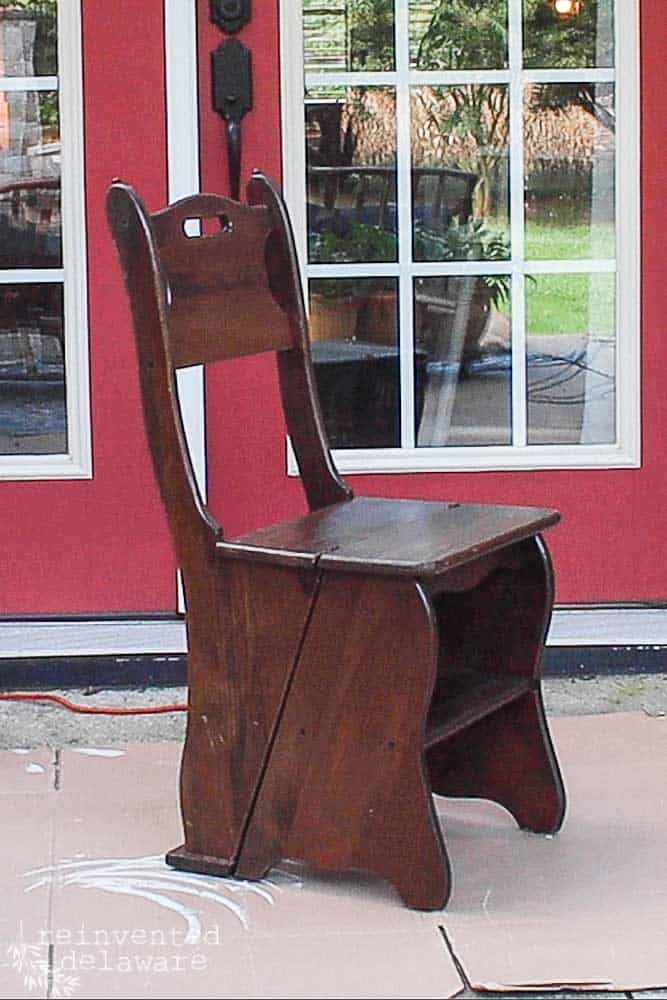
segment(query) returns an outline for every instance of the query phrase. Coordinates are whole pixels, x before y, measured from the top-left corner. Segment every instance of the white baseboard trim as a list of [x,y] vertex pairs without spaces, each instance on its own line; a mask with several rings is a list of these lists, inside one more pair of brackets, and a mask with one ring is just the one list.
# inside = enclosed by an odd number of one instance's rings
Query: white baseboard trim
[[125,619],[121,620],[90,620],[82,621],[48,620],[0,621],[0,659],[76,656],[114,656],[155,654],[159,655],[180,654],[187,652],[185,623],[178,620]]
[[[138,656],[146,654],[183,654],[187,651],[184,621],[175,619],[138,618],[113,620],[17,619],[0,620],[0,659],[76,656]],[[546,644],[556,647],[603,646],[667,646],[667,607],[610,606],[594,607],[556,608]]]
[[667,646],[667,607],[617,606],[555,608],[547,640],[547,646],[573,647],[586,646]]

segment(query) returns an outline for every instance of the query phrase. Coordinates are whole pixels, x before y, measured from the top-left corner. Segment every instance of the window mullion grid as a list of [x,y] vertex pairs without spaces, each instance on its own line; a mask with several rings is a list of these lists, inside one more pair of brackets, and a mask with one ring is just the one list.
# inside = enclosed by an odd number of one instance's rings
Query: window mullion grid
[[640,222],[641,212],[640,191],[632,165],[640,159],[640,117],[636,110],[639,106],[640,73],[639,68],[639,11],[629,5],[621,11],[617,2],[614,13],[615,23],[618,27],[621,12],[625,20],[624,45],[619,44],[619,32],[616,28],[615,61],[616,84],[615,93],[617,124],[615,159],[615,202],[617,275],[616,282],[616,336],[617,366],[616,421],[618,440],[631,442],[637,457],[641,452],[641,390],[640,345],[629,333],[641,329],[641,243]]
[[511,303],[512,405],[512,442],[514,447],[525,447],[527,443],[527,378],[525,284],[524,266],[525,252],[524,168],[523,133],[524,128],[523,87],[522,72],[523,50],[522,0],[509,0],[508,12],[510,80],[509,84],[510,164],[510,205],[512,264]]
[[21,268],[17,269],[5,268],[0,270],[0,284],[61,283],[65,281],[65,270],[62,268]]
[[412,174],[409,39],[409,9],[408,0],[396,0],[395,15],[397,150],[398,255],[399,263],[399,335],[401,419],[401,448],[415,448],[414,352],[414,323],[412,263]]
[[390,71],[339,70],[327,72],[316,71],[306,72],[304,78],[306,90],[315,90],[319,88],[344,87],[395,86],[396,82],[396,74]]
[[53,75],[51,76],[0,77],[0,92],[58,91],[59,87],[59,83],[58,76]]

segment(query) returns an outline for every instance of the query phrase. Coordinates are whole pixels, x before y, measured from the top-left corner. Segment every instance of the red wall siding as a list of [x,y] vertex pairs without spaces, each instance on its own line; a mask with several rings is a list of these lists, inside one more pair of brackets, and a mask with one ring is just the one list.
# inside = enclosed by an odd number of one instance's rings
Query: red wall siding
[[129,317],[115,252],[108,234],[104,212],[105,189],[115,175],[134,182],[152,206],[162,205],[166,198],[162,0],[115,0],[114,4],[83,2],[86,159],[94,479],[90,481],[3,483],[0,528],[0,614],[136,611],[174,607],[174,563],[144,438]]
[[[380,495],[557,506],[563,512],[563,524],[549,535],[557,572],[559,602],[623,601],[667,598],[667,563],[664,540],[667,467],[663,443],[667,437],[667,406],[664,385],[667,351],[663,320],[667,312],[667,259],[664,249],[667,140],[663,126],[667,53],[667,21],[664,17],[664,0],[642,0],[643,174],[644,277],[643,286],[643,469],[620,471],[394,475],[350,477],[355,492]],[[217,371],[209,380],[210,396],[221,394],[209,406],[212,503],[230,534],[249,530],[272,519],[289,517],[305,508],[298,488],[285,477],[284,435],[272,363],[263,357]],[[254,23],[244,30],[242,38],[253,49],[257,106],[246,122],[244,173],[256,165],[279,177],[279,68],[276,48],[277,6],[275,2],[256,10]],[[201,63],[203,179],[207,188],[227,190],[221,122],[210,109],[209,51],[219,43],[221,35],[207,20],[208,3],[201,3]],[[255,425],[249,438],[247,428],[254,421]]]
[[[119,175],[137,185],[152,208],[166,201],[162,0],[116,0],[115,4],[83,3],[93,436],[95,477],[92,482],[2,483],[0,614],[29,614],[158,610],[174,607],[174,560],[144,438],[129,317],[118,267],[104,217],[104,194],[111,177]],[[357,493],[518,503],[553,504],[563,510],[564,524],[549,535],[557,569],[559,601],[617,601],[667,598],[667,562],[663,540],[667,491],[667,465],[662,447],[667,433],[667,405],[663,383],[667,353],[662,321],[667,311],[667,265],[664,252],[667,140],[662,126],[667,54],[667,29],[662,0],[642,0],[643,172],[643,359],[644,465],[637,471],[421,475],[350,477]],[[285,477],[284,433],[272,359],[260,357],[212,370],[208,380],[211,504],[231,535],[305,510],[299,483]],[[264,0],[241,36],[254,52],[255,107],[244,123],[244,175],[255,166],[280,176],[278,27],[277,0]],[[203,187],[227,190],[223,125],[210,108],[209,56],[223,36],[208,21],[208,2],[200,0]]]

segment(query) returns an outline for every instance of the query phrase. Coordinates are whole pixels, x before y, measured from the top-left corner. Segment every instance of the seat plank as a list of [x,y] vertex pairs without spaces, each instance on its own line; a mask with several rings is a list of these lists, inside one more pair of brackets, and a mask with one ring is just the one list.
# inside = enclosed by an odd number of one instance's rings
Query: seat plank
[[307,566],[317,565],[323,569],[426,577],[438,575],[529,537],[557,523],[561,515],[555,510],[520,507],[361,497],[323,509],[287,523],[277,525],[231,540],[218,542],[219,554],[224,558],[237,558]]

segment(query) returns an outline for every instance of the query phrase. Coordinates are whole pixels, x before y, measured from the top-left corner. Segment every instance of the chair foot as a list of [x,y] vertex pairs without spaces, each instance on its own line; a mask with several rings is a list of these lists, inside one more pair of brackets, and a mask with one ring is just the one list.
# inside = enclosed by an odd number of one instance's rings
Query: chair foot
[[231,876],[234,868],[233,862],[228,860],[190,852],[183,845],[167,853],[165,860],[169,866],[179,870],[217,876]]
[[[292,827],[288,835],[289,847],[279,848],[275,856],[268,851],[266,842],[262,842],[263,830],[257,835],[257,828],[248,840],[233,875],[238,879],[259,880],[285,857],[300,861],[313,872],[366,872],[384,879],[392,885],[407,906],[420,910],[439,910],[445,906],[451,893],[452,883],[450,863],[438,829],[434,830],[430,817],[432,804],[427,792],[423,798],[409,806],[403,799],[394,801],[390,816],[377,811],[377,827],[368,827],[362,840],[351,845],[345,837],[346,830],[339,831],[343,838],[336,843],[336,831],[320,831],[323,839],[313,837],[308,827]],[[395,850],[396,840],[400,835],[403,822],[410,827],[413,843],[398,855]]]
[[521,828],[541,833],[554,833],[561,827],[565,812],[565,793],[562,779],[547,727],[540,690],[528,691],[515,701],[483,719],[468,729],[429,749],[427,759],[433,792],[439,795],[487,798],[504,806],[515,818]]

